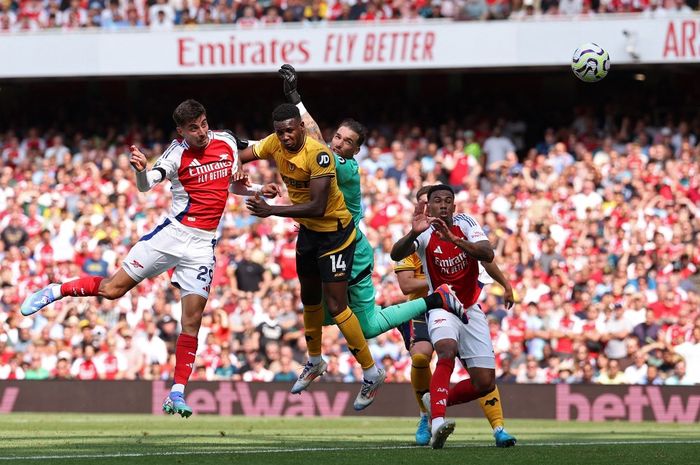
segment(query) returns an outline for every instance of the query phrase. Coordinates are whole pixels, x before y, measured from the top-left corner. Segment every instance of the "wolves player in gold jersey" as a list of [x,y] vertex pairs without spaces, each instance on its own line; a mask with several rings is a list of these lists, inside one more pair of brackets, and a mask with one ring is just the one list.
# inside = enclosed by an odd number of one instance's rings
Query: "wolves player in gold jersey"
[[[346,205],[335,176],[335,158],[326,146],[307,136],[298,108],[291,104],[282,104],[273,111],[273,124],[275,132],[243,151],[240,156],[243,163],[259,159],[273,158],[288,190],[292,206],[269,205],[258,195],[247,200],[247,208],[257,217],[279,216],[294,218],[300,225],[297,247],[297,272],[299,276],[304,314],[305,335],[309,346],[309,359],[291,392],[298,393],[305,389],[312,380],[323,373],[325,366],[320,354],[321,335],[324,318],[322,299],[346,339],[349,349],[363,368],[364,376],[361,390],[354,403],[355,410],[362,410],[371,404],[386,375],[383,369],[376,367],[358,320],[348,305],[347,296],[348,282],[354,259],[356,231],[353,219]],[[311,347],[318,347],[318,352],[312,351]]]

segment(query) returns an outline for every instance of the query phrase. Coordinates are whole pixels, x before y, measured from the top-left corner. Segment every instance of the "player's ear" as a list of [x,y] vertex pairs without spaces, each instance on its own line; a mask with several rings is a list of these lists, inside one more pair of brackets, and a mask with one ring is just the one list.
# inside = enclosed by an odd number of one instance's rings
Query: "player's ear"
[[183,131],[181,127],[180,126],[176,126],[176,130],[179,136],[184,138]]

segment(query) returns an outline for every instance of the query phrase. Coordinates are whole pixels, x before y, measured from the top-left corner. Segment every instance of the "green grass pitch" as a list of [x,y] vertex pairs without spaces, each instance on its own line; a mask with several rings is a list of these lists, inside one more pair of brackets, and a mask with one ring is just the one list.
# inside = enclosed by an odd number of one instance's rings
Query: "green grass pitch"
[[355,465],[411,464],[451,465],[564,464],[606,465],[675,464],[691,465],[700,462],[700,424],[596,423],[514,420],[507,422],[507,429],[518,438],[518,445],[510,449],[498,449],[494,445],[487,422],[483,419],[457,419],[457,428],[442,450],[413,446],[415,420],[410,418],[349,417],[341,418],[251,418],[196,415],[190,418],[139,415],[67,414],[9,414],[0,416],[0,464],[140,464],[294,464]]

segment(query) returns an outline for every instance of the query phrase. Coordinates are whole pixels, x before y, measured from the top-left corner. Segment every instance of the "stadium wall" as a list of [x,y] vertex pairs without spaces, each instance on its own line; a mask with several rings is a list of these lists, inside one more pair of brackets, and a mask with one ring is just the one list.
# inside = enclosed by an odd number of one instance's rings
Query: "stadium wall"
[[[646,420],[667,423],[695,423],[700,421],[700,393],[693,387],[561,385],[502,385],[501,390],[505,413],[508,418],[590,421],[618,420],[636,422]],[[310,391],[297,395],[290,394],[288,383],[192,382],[188,388],[188,402],[198,414],[261,416],[318,416],[325,417],[362,415],[383,416],[412,416],[416,411],[413,393],[407,384],[390,384],[383,387],[378,399],[368,412],[361,414],[354,411],[352,405],[358,386],[344,383],[316,383]],[[161,403],[169,391],[165,381],[5,381],[0,384],[0,413],[25,412],[134,413],[161,414]],[[473,404],[451,407],[452,415],[466,417],[483,417],[477,404]],[[118,405],[113,402],[114,398],[120,398]]]
[[581,44],[593,40],[609,52],[613,64],[687,63],[700,62],[700,16],[693,14],[669,19],[646,19],[631,14],[602,19],[574,18],[536,21],[462,22],[429,21],[417,23],[388,22],[374,25],[351,23],[301,27],[297,26],[249,29],[225,27],[177,30],[168,32],[91,30],[79,32],[48,31],[4,36],[0,48],[3,65],[0,69],[0,78],[99,76],[152,76],[274,72],[283,63],[288,62],[306,71],[366,71],[420,69],[450,69],[561,66],[570,62],[574,49]]

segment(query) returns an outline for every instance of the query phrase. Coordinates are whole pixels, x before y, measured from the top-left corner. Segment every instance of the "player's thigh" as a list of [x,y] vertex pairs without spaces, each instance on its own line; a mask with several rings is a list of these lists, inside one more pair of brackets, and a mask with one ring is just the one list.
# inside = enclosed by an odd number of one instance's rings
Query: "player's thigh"
[[375,297],[375,290],[370,271],[366,273],[360,273],[358,282],[354,279],[349,283],[347,293],[348,299],[347,304],[351,309],[358,319],[364,335],[368,338],[377,337],[382,331],[376,317],[377,311],[381,309],[376,306]]
[[155,276],[164,272],[176,265],[178,261],[178,257],[162,252],[161,247],[155,248],[153,241],[160,240],[155,237],[150,240],[142,240],[136,243],[130,250],[122,262],[122,268],[132,279],[138,283],[145,279]]
[[339,231],[319,233],[318,238],[320,243],[318,250],[319,255],[317,258],[319,273],[323,282],[326,283],[349,282],[351,278],[355,252],[356,248],[356,234],[354,224],[352,222],[345,228],[337,230]]
[[431,341],[436,350],[440,341],[446,340],[459,341],[460,333],[460,325],[464,326],[456,316],[442,309],[434,309],[429,312],[428,319],[428,329]]
[[366,237],[359,229],[356,229],[356,233],[357,237],[355,243],[355,247],[350,282],[358,282],[362,280],[366,274],[372,274],[374,263],[374,252]]
[[318,263],[320,240],[318,233],[302,226],[299,231],[296,246],[296,270],[301,282],[303,278],[310,278],[319,277],[320,282],[320,275]]
[[469,323],[466,325],[462,325],[459,343],[459,355],[465,365],[468,369],[475,367],[489,369],[495,369],[495,356],[489,330],[488,324],[485,315],[477,305],[475,305],[468,309]]
[[432,354],[433,349],[427,322],[425,319],[415,319],[410,321],[411,327],[410,350],[410,354],[421,353],[428,355]]
[[171,280],[173,284],[179,287],[183,296],[191,294],[196,294],[208,300],[215,264],[214,248],[212,243],[202,239],[200,240],[190,240],[186,253],[181,259],[176,267]]
[[320,274],[308,276],[304,275],[299,275],[300,289],[300,296],[301,300],[304,305],[317,305],[321,303],[323,298],[322,289],[322,284]]

